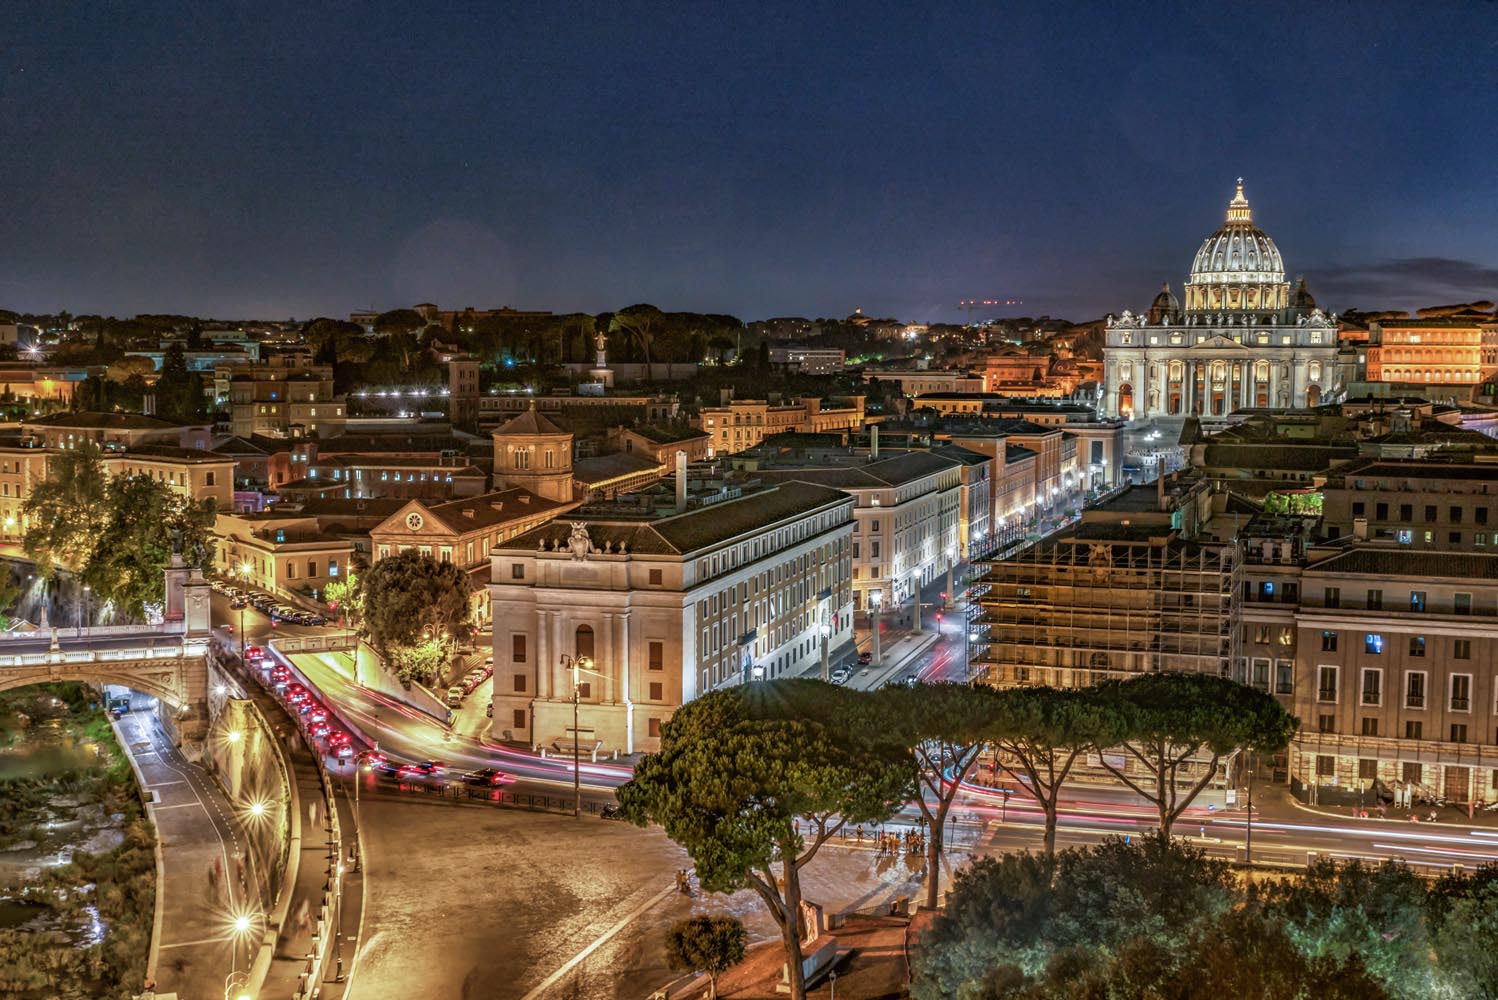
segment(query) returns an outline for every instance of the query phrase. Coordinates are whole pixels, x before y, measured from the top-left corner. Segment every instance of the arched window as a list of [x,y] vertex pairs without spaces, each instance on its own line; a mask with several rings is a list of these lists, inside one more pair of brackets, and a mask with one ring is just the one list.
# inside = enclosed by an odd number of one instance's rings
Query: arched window
[[1260,360],[1254,363],[1254,381],[1267,382],[1269,378],[1269,362],[1266,360]]
[[1169,364],[1169,380],[1173,382],[1178,382],[1182,380],[1184,370],[1183,363],[1179,361],[1171,361]]
[[588,625],[581,625],[576,629],[575,644],[575,657],[593,659],[595,647],[593,629]]

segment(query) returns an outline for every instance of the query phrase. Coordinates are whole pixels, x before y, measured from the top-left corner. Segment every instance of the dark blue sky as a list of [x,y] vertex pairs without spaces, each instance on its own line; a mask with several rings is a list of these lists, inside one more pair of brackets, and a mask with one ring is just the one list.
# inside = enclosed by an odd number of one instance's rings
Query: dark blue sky
[[1146,304],[1162,279],[1178,290],[1199,242],[1218,224],[1240,173],[1258,221],[1327,307],[1404,307],[1498,296],[1498,4],[1053,4],[447,3],[50,5],[6,2],[0,9],[0,307],[281,318],[416,303],[599,311],[635,302],[742,315],[878,313],[910,319],[957,319],[960,297],[1020,296],[1024,312],[1081,319]]

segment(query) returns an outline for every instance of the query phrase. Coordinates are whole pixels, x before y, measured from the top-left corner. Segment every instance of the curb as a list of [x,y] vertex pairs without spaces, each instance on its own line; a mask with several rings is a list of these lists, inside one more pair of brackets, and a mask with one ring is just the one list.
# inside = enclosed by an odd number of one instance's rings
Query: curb
[[1434,826],[1458,830],[1491,829],[1498,833],[1498,826],[1491,827],[1484,825],[1454,823],[1442,820],[1431,821],[1421,820],[1417,823],[1412,823],[1407,819],[1382,818],[1371,816],[1366,819],[1348,816],[1304,804],[1291,797],[1288,804],[1300,811],[1335,819],[1384,824],[1392,824],[1401,828],[1413,826],[1425,827]]

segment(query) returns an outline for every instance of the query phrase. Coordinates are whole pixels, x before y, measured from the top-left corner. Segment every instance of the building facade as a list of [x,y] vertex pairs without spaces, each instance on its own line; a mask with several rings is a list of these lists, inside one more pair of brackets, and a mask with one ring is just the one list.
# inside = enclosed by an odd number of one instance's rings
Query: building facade
[[864,396],[853,396],[846,400],[830,401],[814,397],[805,397],[791,403],[773,403],[766,400],[733,400],[717,406],[703,408],[695,422],[710,438],[709,457],[740,452],[759,445],[766,437],[781,433],[826,433],[847,430],[857,432],[864,426],[865,406]]
[[[490,591],[494,628],[493,732],[501,738],[540,747],[580,744],[630,752],[649,752],[659,748],[660,727],[679,706],[715,688],[805,672],[818,664],[824,623],[834,646],[851,638],[851,560],[854,500],[839,491],[806,484],[788,483],[684,510],[625,504],[587,506],[568,519],[525,533],[493,550]],[[580,725],[574,730],[572,661],[586,660],[579,681]]]
[[1106,322],[1103,414],[1136,420],[1193,415],[1217,419],[1243,407],[1280,408],[1314,406],[1337,397],[1337,322],[1317,308],[1302,280],[1292,291],[1279,251],[1271,239],[1255,225],[1240,181],[1223,226],[1206,239],[1196,255],[1185,286],[1184,306],[1164,287],[1147,312],[1136,316],[1127,310]]

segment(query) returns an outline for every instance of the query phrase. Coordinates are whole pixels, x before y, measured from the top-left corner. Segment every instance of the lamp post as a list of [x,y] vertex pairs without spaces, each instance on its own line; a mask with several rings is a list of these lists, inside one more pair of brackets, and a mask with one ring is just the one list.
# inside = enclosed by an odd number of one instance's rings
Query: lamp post
[[592,660],[587,657],[573,657],[564,653],[561,657],[561,665],[571,671],[573,716],[574,799],[574,817],[580,819],[581,815],[580,760],[580,674],[584,672],[591,673]]
[[949,609],[956,607],[956,596],[954,588],[954,570],[957,553],[955,548],[949,546],[946,552],[948,563],[946,573],[946,605]]
[[882,601],[882,595],[880,591],[874,590],[869,593],[871,609],[872,655],[872,664],[875,668],[882,667],[879,613]]
[[1253,778],[1253,767],[1254,761],[1252,751],[1248,749],[1248,768],[1247,799],[1246,803],[1247,811],[1245,846],[1245,864],[1252,865],[1252,819],[1253,811],[1252,800]]
[[920,578],[919,572],[913,570],[912,575],[913,609],[912,616],[913,632],[919,635],[922,631]]
[[[239,622],[240,654],[241,664],[246,666],[246,641],[244,629],[244,617],[245,607],[248,602],[245,594],[240,594],[238,600],[242,603],[239,609]],[[248,581],[252,568],[249,562],[245,560],[239,567],[242,582],[248,587]]]
[[826,682],[830,679],[829,656],[829,640],[832,630],[830,625],[824,620],[820,626],[821,646],[821,680]]
[[88,601],[91,590],[91,586],[85,583],[82,588],[81,599],[78,606],[77,628],[77,632],[80,638],[84,621],[88,611]]

